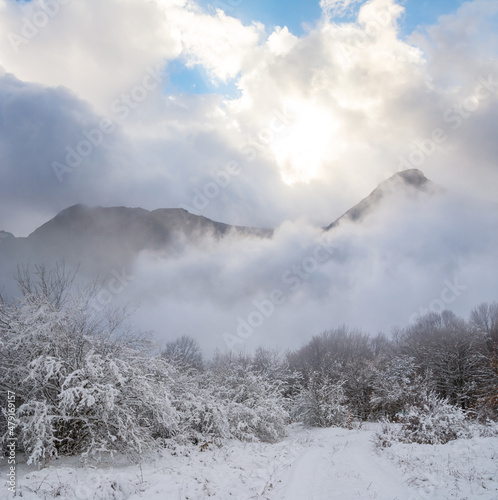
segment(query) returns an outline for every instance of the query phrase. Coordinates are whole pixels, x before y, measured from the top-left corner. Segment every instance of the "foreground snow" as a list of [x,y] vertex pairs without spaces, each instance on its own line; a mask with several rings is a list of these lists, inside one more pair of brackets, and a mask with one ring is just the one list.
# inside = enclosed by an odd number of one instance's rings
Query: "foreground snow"
[[[376,453],[371,439],[378,426],[369,423],[363,429],[350,431],[336,428],[307,430],[297,425],[289,427],[289,436],[277,444],[231,442],[220,449],[210,444],[202,453],[199,447],[178,447],[173,456],[169,449],[154,461],[141,466],[129,465],[123,460],[94,467],[81,465],[77,459],[61,459],[42,469],[19,465],[17,491],[24,499],[101,500],[145,499],[150,500],[189,500],[213,498],[237,500],[261,499],[280,500],[351,500],[355,499],[406,500],[426,498],[437,499],[468,499],[479,498],[493,500],[498,499],[498,437],[454,441],[444,445],[414,445],[398,444]],[[0,498],[10,498],[6,486],[1,485]],[[6,477],[6,468],[1,466],[2,478]]]

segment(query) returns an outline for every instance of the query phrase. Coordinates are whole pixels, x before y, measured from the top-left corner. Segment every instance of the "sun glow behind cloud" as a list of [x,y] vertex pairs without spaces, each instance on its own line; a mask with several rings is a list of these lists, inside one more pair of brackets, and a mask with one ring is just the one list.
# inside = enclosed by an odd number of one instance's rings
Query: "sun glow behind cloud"
[[339,128],[338,123],[334,119],[329,110],[313,103],[308,102],[303,99],[294,99],[287,102],[285,108],[292,117],[291,122],[285,130],[284,134],[274,141],[271,146],[272,151],[284,182],[289,185],[301,182],[308,182],[321,176],[325,161],[332,161],[334,149],[339,147],[339,139],[336,134]]

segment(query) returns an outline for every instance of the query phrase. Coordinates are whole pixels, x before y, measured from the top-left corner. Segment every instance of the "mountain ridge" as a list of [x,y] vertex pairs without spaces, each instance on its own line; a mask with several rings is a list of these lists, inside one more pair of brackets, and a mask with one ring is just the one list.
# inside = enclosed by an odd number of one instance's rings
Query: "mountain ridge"
[[[150,210],[139,207],[116,206],[112,207],[105,207],[99,206],[93,207],[83,204],[76,204],[62,210],[52,218],[37,228],[26,237],[17,237],[9,232],[0,230],[0,240],[18,239],[37,239],[42,235],[64,226],[66,230],[70,231],[87,229],[95,219],[107,217],[113,223],[123,227],[131,223],[142,222],[145,228],[150,230],[154,229],[164,233],[165,229],[179,229],[183,227],[188,227],[190,232],[196,229],[203,231],[212,230],[216,236],[224,235],[233,230],[243,233],[264,236],[269,236],[273,233],[274,229],[232,225],[210,219],[201,215],[195,215],[182,208],[161,208]],[[427,192],[436,187],[419,169],[409,169],[396,173],[381,183],[367,196],[323,229],[327,231],[338,225],[343,221],[358,222],[388,194],[393,192],[402,187]],[[109,225],[105,223],[96,225],[93,229],[98,230],[107,230]],[[169,224],[168,228],[165,223]]]
[[[270,238],[275,230],[232,225],[215,221],[200,215],[195,215],[182,208],[161,208],[150,211],[140,207],[92,207],[77,203],[61,211],[26,237],[17,238],[10,233],[0,230],[0,277],[4,278],[8,271],[12,275],[16,265],[23,265],[39,263],[51,263],[62,260],[80,269],[85,275],[106,274],[114,269],[131,266],[135,258],[143,251],[153,252],[164,257],[173,257],[181,254],[187,246],[195,246],[202,249],[206,236],[219,240],[231,234],[241,237]],[[408,196],[422,192],[430,192],[435,185],[419,170],[413,169],[397,173],[377,186],[371,193],[329,225],[321,229],[328,231],[346,221],[354,223],[362,222],[368,214],[372,213],[389,194],[402,192]]]

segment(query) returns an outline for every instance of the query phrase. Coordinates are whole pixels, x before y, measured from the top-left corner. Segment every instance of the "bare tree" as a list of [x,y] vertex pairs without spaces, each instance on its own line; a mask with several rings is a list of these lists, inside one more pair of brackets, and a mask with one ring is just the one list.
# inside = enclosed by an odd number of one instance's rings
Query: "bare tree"
[[203,367],[203,359],[200,347],[197,341],[191,337],[185,335],[175,340],[167,343],[164,350],[161,355],[164,358],[175,365],[180,368],[201,370]]
[[436,391],[439,396],[448,399],[451,404],[457,405],[465,409],[474,406],[480,397],[490,373],[486,357],[484,335],[470,326],[467,322],[448,311],[441,313],[430,313],[422,317],[412,326],[406,329],[400,337],[400,347],[401,353],[414,358],[420,374],[429,372]]
[[479,332],[485,335],[487,348],[491,352],[498,351],[498,302],[489,304],[487,303],[483,303],[478,306],[471,312],[470,319],[471,325]]
[[373,351],[369,336],[359,331],[344,326],[313,337],[308,343],[298,350],[288,355],[290,368],[302,374],[303,388],[307,389],[311,380],[317,385],[317,372],[320,380],[332,384],[340,384],[345,396],[345,401],[354,415],[363,419],[368,417],[370,410],[370,395],[375,374],[373,364]]
[[498,302],[489,304],[483,303],[478,306],[471,312],[470,323],[475,330],[484,336],[488,353],[490,373],[488,380],[486,393],[481,400],[488,416],[495,418],[498,416]]
[[54,268],[47,270],[46,266],[42,264],[38,264],[34,266],[34,270],[32,273],[29,266],[25,267],[17,266],[16,279],[20,293],[28,301],[42,297],[51,303],[54,308],[59,309],[70,291],[74,281],[77,271],[70,273],[66,267],[64,261],[56,263]]

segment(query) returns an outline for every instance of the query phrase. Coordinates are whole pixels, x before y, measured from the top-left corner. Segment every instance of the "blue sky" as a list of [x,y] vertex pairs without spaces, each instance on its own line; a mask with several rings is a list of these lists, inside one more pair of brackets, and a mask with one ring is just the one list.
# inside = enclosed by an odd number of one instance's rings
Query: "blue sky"
[[233,97],[238,94],[235,82],[231,81],[226,83],[218,82],[215,85],[209,78],[206,71],[202,66],[198,65],[194,67],[187,67],[182,59],[177,59],[168,63],[167,70],[167,80],[164,86],[166,93],[173,91],[174,93],[201,94],[215,93],[220,95]]
[[[220,8],[224,10],[227,15],[240,19],[246,26],[254,21],[261,22],[269,33],[276,26],[287,26],[290,32],[298,36],[304,35],[320,18],[321,12],[319,1],[265,0],[221,0],[214,2],[210,0],[199,0],[199,4],[211,13]],[[170,77],[168,87],[173,91],[195,94],[215,93],[232,97],[238,94],[234,81],[216,85],[212,84],[205,71],[199,67],[187,68],[180,59],[170,64],[168,70]],[[440,16],[453,13],[465,0],[406,0],[403,4],[406,10],[400,25],[403,39],[407,37],[414,31],[435,24]]]
[[[265,0],[222,0],[216,3],[209,0],[199,0],[200,4],[207,9],[222,8],[229,15],[241,19],[245,25],[253,21],[262,22],[268,28],[275,26],[287,26],[292,33],[300,35],[306,31],[306,24],[311,25],[320,18],[321,12],[319,1]],[[406,17],[402,26],[405,34],[409,34],[419,26],[434,24],[439,16],[454,12],[465,0],[408,0],[403,3],[406,9]]]

